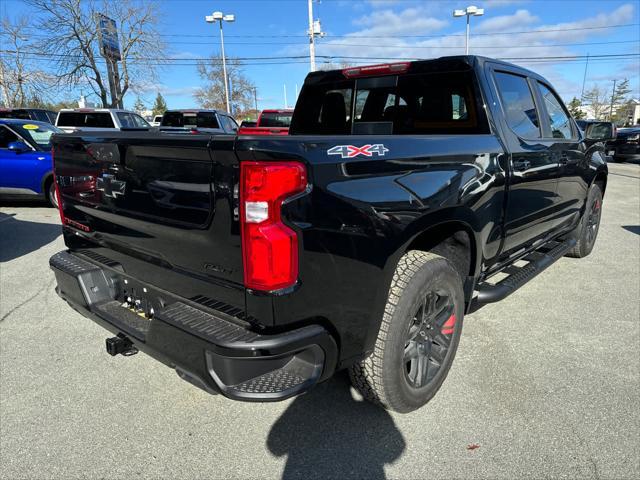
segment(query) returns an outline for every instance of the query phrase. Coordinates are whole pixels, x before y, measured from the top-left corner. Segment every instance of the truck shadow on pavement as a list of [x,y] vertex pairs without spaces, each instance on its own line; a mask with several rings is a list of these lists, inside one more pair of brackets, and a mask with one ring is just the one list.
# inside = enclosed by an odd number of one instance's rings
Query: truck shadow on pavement
[[640,225],[623,225],[622,228],[632,233],[634,233],[638,235],[640,235]]
[[0,213],[0,262],[6,262],[21,257],[50,243],[60,236],[62,232],[60,225],[52,223],[42,223],[19,220],[13,217],[13,214]]
[[276,457],[287,456],[287,462],[282,476],[283,480],[319,478],[323,479],[340,478],[385,479],[384,466],[398,459],[406,447],[405,440],[388,412],[365,401],[359,401],[352,398],[346,373],[342,372],[333,379],[316,387],[309,393],[296,398],[272,427],[267,439],[267,448]]

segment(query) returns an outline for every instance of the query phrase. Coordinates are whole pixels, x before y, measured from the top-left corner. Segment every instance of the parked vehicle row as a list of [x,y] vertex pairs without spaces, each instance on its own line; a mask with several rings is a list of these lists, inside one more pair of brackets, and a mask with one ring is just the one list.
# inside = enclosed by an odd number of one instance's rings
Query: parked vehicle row
[[293,114],[293,109],[268,109],[261,112],[255,125],[251,126],[247,125],[242,126],[238,133],[242,135],[284,135],[288,134]]
[[[304,392],[342,369],[348,369],[354,386],[371,402],[402,413],[421,407],[437,393],[452,365],[467,313],[508,296],[564,255],[580,258],[590,254],[596,240],[607,179],[603,142],[612,138],[614,130],[589,126],[582,132],[549,82],[538,74],[505,62],[472,55],[309,73],[299,96],[288,135],[251,136],[223,134],[164,135],[162,131],[109,132],[99,138],[83,131],[53,137],[55,170],[61,198],[60,211],[66,248],[49,260],[57,280],[56,292],[76,310],[116,335],[105,342],[111,355],[145,352],[174,369],[180,377],[207,391],[240,400],[276,401]],[[80,189],[74,178],[95,177],[95,184]]]

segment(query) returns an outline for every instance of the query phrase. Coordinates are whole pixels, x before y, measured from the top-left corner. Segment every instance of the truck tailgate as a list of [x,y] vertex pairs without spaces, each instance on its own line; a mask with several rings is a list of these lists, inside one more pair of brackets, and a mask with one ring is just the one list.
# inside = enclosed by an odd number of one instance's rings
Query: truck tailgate
[[[183,274],[185,281],[224,286],[222,296],[229,299],[229,290],[235,290],[233,304],[244,304],[242,257],[234,187],[237,183],[238,163],[233,150],[233,136],[221,137],[215,140],[206,135],[168,136],[152,132],[106,132],[56,136],[54,140],[54,167],[62,203],[62,210],[67,245],[76,248],[96,248],[99,253],[115,259],[126,269],[140,268],[141,262],[150,265],[145,276],[156,286],[177,292],[176,274]],[[201,288],[216,301],[216,289]]]

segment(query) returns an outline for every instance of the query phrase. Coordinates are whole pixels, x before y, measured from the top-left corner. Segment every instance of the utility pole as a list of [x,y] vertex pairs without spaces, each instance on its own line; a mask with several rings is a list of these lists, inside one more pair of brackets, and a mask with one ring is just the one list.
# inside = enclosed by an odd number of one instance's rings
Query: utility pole
[[253,89],[254,97],[254,101],[255,105],[256,117],[258,114],[258,108],[257,93],[257,89],[255,86]]
[[609,117],[609,121],[612,121],[612,116],[614,100],[616,84],[616,79],[614,79],[613,82],[613,86],[611,98],[610,107]]
[[310,71],[312,72],[316,71],[315,54],[315,41],[313,15],[313,0],[308,0],[308,10],[309,32],[309,37],[310,41],[309,45],[310,53]]
[[308,32],[309,38],[310,60],[310,71],[312,72],[316,71],[315,50],[315,36],[324,37],[325,33],[322,32],[320,20],[313,20],[313,0],[308,0],[308,14],[309,28]]
[[284,105],[285,109],[288,108],[287,95],[286,84],[283,85],[284,89]]
[[587,74],[587,70],[589,61],[589,53],[587,53],[587,54],[584,73],[582,87],[580,100],[582,103],[583,99],[585,86]]

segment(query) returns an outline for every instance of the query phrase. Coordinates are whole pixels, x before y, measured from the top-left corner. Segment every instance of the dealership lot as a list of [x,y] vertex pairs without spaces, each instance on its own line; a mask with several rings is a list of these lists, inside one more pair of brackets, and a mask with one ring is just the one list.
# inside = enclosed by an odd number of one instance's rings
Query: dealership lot
[[63,247],[57,211],[37,202],[5,201],[0,204],[0,470],[1,478],[83,477],[314,478],[403,478],[500,477],[639,478],[640,470],[640,165],[611,164],[600,234],[593,254],[583,260],[564,258],[505,301],[487,306],[467,318],[457,358],[441,392],[425,407],[409,415],[390,414],[359,400],[351,391],[343,374],[299,398],[275,404],[240,403],[209,395],[180,380],[174,372],[143,355],[110,358],[103,350],[108,333],[71,310],[55,293],[48,258]]

